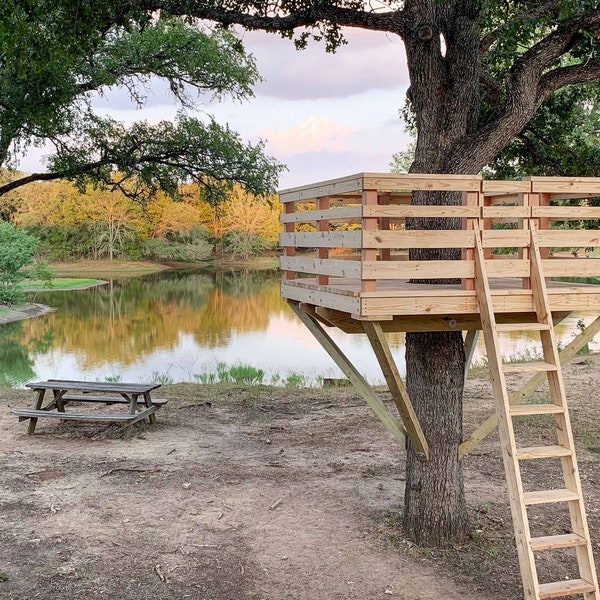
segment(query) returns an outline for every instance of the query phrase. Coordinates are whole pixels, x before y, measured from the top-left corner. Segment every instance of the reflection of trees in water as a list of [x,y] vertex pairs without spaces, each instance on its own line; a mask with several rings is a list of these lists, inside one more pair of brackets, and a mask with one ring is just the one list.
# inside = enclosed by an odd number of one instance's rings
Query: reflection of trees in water
[[217,273],[170,271],[139,278],[117,279],[107,285],[79,291],[39,293],[36,297],[37,301],[56,307],[59,311],[32,321],[24,335],[27,340],[38,337],[50,327],[54,332],[54,346],[76,355],[82,367],[91,368],[113,360],[125,366],[133,363],[143,355],[159,349],[171,349],[178,345],[182,334],[191,334],[199,345],[214,347],[225,344],[233,332],[261,331],[267,327],[270,313],[283,311],[283,304],[279,294],[279,278],[276,272],[237,272]]
[[30,353],[45,353],[52,346],[54,332],[50,329],[44,331],[40,337],[30,336],[27,342],[23,342],[23,333],[24,325],[22,321],[0,325],[0,386],[6,386],[10,387],[22,385],[36,377],[33,368],[34,362],[30,357]]

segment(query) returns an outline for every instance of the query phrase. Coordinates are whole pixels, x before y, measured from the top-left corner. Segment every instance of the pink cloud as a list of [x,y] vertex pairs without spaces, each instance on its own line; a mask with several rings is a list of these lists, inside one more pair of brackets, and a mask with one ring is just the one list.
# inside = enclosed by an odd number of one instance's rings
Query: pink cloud
[[325,117],[310,117],[303,122],[284,129],[264,129],[257,134],[267,140],[268,150],[282,157],[287,157],[295,154],[319,150],[328,150],[334,152],[346,150],[348,138],[359,131],[359,129],[334,122]]

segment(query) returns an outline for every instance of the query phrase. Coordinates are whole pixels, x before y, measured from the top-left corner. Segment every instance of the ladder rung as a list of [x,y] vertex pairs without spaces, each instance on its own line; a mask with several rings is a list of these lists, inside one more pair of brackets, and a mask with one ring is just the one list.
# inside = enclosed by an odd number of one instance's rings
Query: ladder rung
[[503,371],[506,373],[533,372],[542,372],[557,371],[558,367],[556,365],[542,361],[529,361],[531,362],[515,363],[506,363],[502,365]]
[[595,585],[583,579],[574,579],[572,580],[568,580],[549,583],[539,584],[540,592],[539,596],[540,600],[578,594],[582,594],[596,591]]
[[553,446],[529,447],[523,447],[517,449],[516,457],[520,460],[561,457],[572,455],[572,450],[566,447],[559,445],[551,445]]
[[544,490],[524,493],[523,498],[525,505],[529,505],[564,502],[571,501],[580,500],[580,495],[576,492],[566,489],[557,489],[553,490]]
[[551,328],[548,324],[536,322],[528,322],[524,323],[512,322],[510,323],[496,323],[496,329],[498,332],[537,331],[547,331]]
[[570,534],[566,534],[550,536],[544,536],[533,538],[531,540],[531,547],[533,551],[537,551],[550,550],[578,546],[587,544],[587,540],[583,537],[577,534],[572,533]]
[[540,414],[558,414],[566,412],[564,408],[565,407],[550,403],[544,404],[534,404],[512,405],[510,408],[510,415],[513,416],[542,415]]

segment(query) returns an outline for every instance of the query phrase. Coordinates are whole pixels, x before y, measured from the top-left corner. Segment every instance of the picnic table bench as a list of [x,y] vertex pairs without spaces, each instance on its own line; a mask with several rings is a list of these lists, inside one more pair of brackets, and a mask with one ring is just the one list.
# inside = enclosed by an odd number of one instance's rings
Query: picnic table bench
[[[33,435],[39,418],[52,418],[64,420],[122,422],[125,440],[130,437],[133,424],[147,418],[152,424],[156,423],[155,411],[167,403],[166,399],[151,399],[151,392],[160,387],[160,384],[107,382],[97,382],[51,379],[27,384],[27,387],[37,392],[34,409],[20,408],[11,411],[19,417],[19,421],[29,420],[28,434]],[[127,411],[122,413],[84,412],[67,411],[66,406],[71,402],[84,403],[102,403],[106,405],[119,404],[127,405]],[[52,398],[44,405],[44,401],[47,389],[52,391]]]

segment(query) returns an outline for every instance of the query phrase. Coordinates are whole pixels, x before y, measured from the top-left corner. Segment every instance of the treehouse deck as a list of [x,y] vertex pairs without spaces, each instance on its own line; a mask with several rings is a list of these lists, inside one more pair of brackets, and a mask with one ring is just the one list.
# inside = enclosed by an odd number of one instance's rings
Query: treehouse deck
[[[484,181],[478,176],[443,175],[395,175],[366,173],[280,192],[284,205],[281,268],[285,271],[281,291],[291,307],[398,441],[410,440],[409,450],[422,460],[429,460],[430,447],[385,337],[386,331],[465,331],[465,355],[471,355],[479,330],[483,331],[496,410],[457,448],[459,461],[498,425],[525,600],[567,597],[600,600],[600,593],[585,510],[561,367],[600,330],[600,316],[559,353],[553,324],[573,311],[600,311],[600,287],[578,282],[577,278],[600,277],[600,207],[593,206],[592,198],[600,196],[600,179],[534,178],[516,182]],[[322,326],[335,326],[348,333],[366,333],[399,414],[390,411]],[[524,331],[539,335],[543,360],[507,364],[501,355],[498,334],[502,331]],[[573,553],[578,567],[569,579],[545,582],[539,580],[536,561],[539,553],[553,550]],[[527,464],[541,460],[560,462],[561,476],[552,478],[545,489],[528,491],[521,480]],[[533,534],[528,509],[543,504],[568,507],[568,517],[559,519],[554,530]],[[515,437],[513,418],[550,419],[546,445],[536,446]],[[505,375],[530,371],[531,379],[509,394]],[[526,400],[545,382],[549,390],[543,401],[527,404]],[[448,452],[445,441],[442,448],[431,448],[431,452]]]
[[[531,313],[534,309],[530,281],[530,230],[537,230],[544,273],[550,280],[547,288],[553,313],[596,310],[600,303],[600,286],[554,280],[558,278],[579,278],[600,277],[600,259],[592,257],[600,244],[600,207],[590,206],[590,199],[600,194],[600,178],[532,178],[518,182],[484,181],[479,176],[362,174],[282,191],[279,198],[284,205],[281,267],[285,274],[281,289],[283,298],[311,306],[322,319],[349,332],[361,329],[347,323],[358,320],[380,320],[386,330],[478,329],[479,313],[474,281],[475,231],[480,234],[496,312],[514,315]],[[417,205],[422,191],[439,191],[438,202],[447,201],[449,192],[457,192],[450,199],[460,205]],[[577,220],[577,229],[568,226]],[[432,283],[445,279],[451,283]]]

